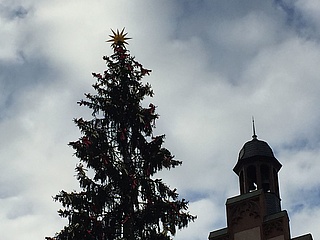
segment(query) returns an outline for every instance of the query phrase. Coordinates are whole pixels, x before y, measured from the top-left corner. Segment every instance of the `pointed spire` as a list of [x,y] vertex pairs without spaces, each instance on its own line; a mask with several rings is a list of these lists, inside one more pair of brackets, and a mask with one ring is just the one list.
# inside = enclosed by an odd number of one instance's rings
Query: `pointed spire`
[[255,127],[254,118],[252,115],[253,132],[252,138],[254,139],[258,139],[257,138]]

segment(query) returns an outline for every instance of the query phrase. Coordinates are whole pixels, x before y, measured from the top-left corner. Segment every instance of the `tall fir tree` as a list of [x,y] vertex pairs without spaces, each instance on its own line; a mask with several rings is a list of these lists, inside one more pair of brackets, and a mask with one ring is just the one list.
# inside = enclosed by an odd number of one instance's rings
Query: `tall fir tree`
[[73,120],[83,134],[81,138],[68,144],[75,150],[75,155],[80,161],[76,168],[76,176],[80,186],[80,191],[67,192],[63,190],[53,199],[62,203],[63,209],[58,211],[60,216],[68,219],[68,225],[53,238],[46,239],[70,240],[169,240],[175,235],[177,230],[187,226],[189,222],[195,219],[188,211],[188,202],[184,199],[179,199],[176,189],[171,189],[160,179],[154,178],[154,174],[164,168],[169,169],[181,165],[181,161],[176,161],[168,149],[162,147],[165,135],[153,136],[153,129],[158,116],[155,111],[156,107],[152,104],[144,108],[142,101],[148,96],[153,97],[153,91],[148,83],[142,83],[142,78],[152,71],[145,68],[131,56],[126,47],[128,38],[124,30],[113,31],[110,40],[113,53],[110,57],[104,56],[107,69],[102,73],[93,73],[95,94],[85,94],[86,99],[78,102],[79,106],[85,106],[92,110],[92,120],[86,120],[82,118]]

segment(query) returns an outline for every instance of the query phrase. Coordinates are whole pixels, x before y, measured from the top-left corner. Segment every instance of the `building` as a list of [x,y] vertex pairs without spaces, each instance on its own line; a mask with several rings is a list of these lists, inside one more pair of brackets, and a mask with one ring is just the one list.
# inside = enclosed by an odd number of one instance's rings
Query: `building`
[[209,236],[209,240],[288,240],[292,239],[299,240],[312,240],[311,234],[307,234],[299,237],[291,238],[290,232],[289,219],[286,210],[281,210],[278,173],[282,165],[275,157],[271,148],[265,141],[258,140],[253,126],[254,133],[251,141],[246,142],[240,151],[238,160],[233,170],[239,176],[240,195],[227,199],[226,205],[227,227],[225,228],[210,232]]

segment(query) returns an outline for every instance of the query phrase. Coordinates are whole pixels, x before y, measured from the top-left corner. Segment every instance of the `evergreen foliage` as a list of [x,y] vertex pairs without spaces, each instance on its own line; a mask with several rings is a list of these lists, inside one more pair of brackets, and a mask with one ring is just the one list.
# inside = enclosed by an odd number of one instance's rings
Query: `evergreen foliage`
[[154,178],[154,174],[164,168],[170,169],[180,165],[181,161],[176,161],[168,149],[162,147],[164,140],[164,135],[154,136],[153,131],[158,114],[156,114],[156,108],[152,103],[147,107],[142,107],[142,101],[147,97],[152,97],[153,93],[150,84],[141,82],[143,77],[150,74],[151,70],[146,69],[132,56],[125,46],[127,38],[123,32],[113,32],[112,40],[113,55],[102,57],[106,62],[107,69],[102,73],[92,73],[96,81],[93,85],[96,94],[85,94],[85,99],[78,102],[79,106],[85,106],[92,110],[92,119],[88,120],[81,118],[73,120],[83,135],[79,140],[68,143],[75,151],[75,156],[80,159],[75,170],[77,179],[80,185],[81,191],[67,192],[63,190],[53,198],[62,204],[63,208],[58,211],[60,216],[68,219],[68,225],[53,238],[46,239],[67,240],[140,240],[171,240],[177,230],[187,226],[189,222],[196,218],[188,213],[188,202],[184,199],[179,199],[176,189],[171,189],[160,179]]

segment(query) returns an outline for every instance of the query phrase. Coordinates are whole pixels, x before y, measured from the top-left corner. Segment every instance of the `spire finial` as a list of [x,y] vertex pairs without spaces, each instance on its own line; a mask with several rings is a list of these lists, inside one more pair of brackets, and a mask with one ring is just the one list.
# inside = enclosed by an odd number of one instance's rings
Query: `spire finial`
[[254,118],[252,115],[253,132],[252,138],[254,139],[258,139],[257,138],[255,127]]

